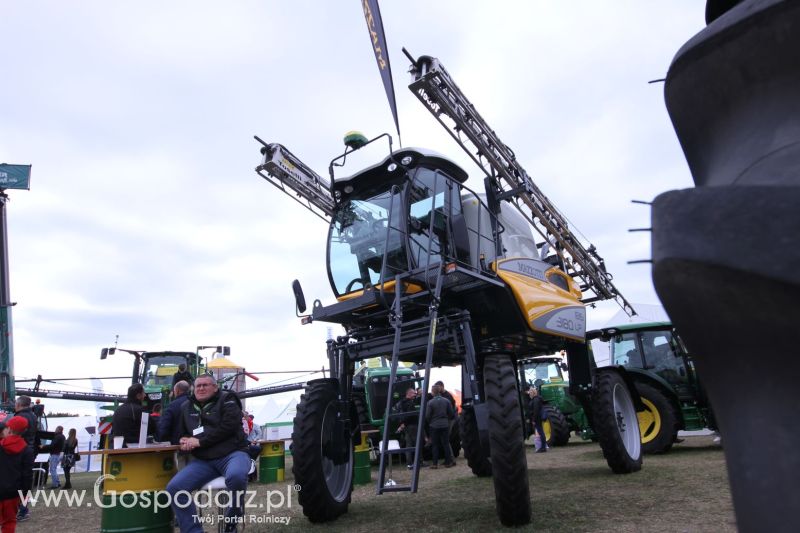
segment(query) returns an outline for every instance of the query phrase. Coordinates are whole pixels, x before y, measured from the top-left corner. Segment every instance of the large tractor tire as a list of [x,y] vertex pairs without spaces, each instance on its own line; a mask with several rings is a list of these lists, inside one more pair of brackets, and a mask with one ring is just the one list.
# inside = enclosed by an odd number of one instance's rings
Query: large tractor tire
[[303,512],[311,522],[325,522],[333,520],[347,512],[351,497],[353,476],[353,443],[350,434],[338,439],[347,449],[334,449],[334,430],[337,417],[337,394],[335,386],[329,382],[311,384],[302,396],[297,408],[292,436],[293,446],[293,466],[292,470],[296,483],[300,485],[298,500],[303,508]]
[[615,370],[597,370],[592,400],[593,416],[593,426],[608,464],[614,473],[623,474],[640,470],[642,465],[642,447],[636,410],[629,390],[624,380]]
[[548,446],[564,446],[569,442],[570,436],[570,429],[569,424],[562,412],[556,406],[545,406],[543,410],[543,427]]
[[528,524],[531,519],[531,507],[526,452],[524,442],[523,423],[514,365],[508,355],[494,354],[486,357],[484,365],[484,387],[489,415],[489,431],[491,463],[496,499],[497,515],[504,526],[518,526]]
[[460,430],[458,421],[457,420],[451,425],[450,438],[450,444],[453,455],[454,458],[459,457],[460,453],[462,447],[461,442]]
[[459,431],[465,458],[474,475],[481,477],[487,477],[492,475],[492,465],[489,459],[488,450],[484,450],[481,442],[475,417],[474,410],[470,407],[464,406],[459,417]]
[[642,442],[642,451],[646,454],[658,454],[668,452],[675,441],[679,427],[678,417],[672,404],[662,391],[646,383],[635,383],[636,388],[645,407],[645,411],[637,413]]

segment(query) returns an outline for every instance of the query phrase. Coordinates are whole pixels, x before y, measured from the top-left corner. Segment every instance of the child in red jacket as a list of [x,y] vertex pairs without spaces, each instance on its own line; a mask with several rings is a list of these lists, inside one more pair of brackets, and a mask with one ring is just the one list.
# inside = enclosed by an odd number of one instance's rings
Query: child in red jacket
[[16,528],[16,518],[19,501],[19,491],[27,492],[31,489],[33,460],[33,453],[22,436],[28,425],[27,420],[20,416],[15,416],[5,421],[5,426],[0,433],[0,472],[4,472],[0,479],[0,533],[14,533]]

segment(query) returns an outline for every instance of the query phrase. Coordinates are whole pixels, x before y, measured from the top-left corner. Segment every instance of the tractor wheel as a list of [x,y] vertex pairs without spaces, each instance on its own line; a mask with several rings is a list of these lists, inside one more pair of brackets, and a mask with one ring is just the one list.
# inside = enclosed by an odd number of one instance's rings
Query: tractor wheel
[[352,391],[351,400],[355,408],[358,418],[358,422],[360,426],[371,426],[369,415],[365,401],[365,397],[363,391]]
[[570,436],[570,431],[569,424],[561,411],[556,406],[545,406],[543,414],[543,423],[546,440],[549,446],[564,446],[569,442]]
[[[337,393],[332,383],[317,383],[309,386],[297,406],[297,413],[294,419],[294,430],[292,434],[293,448],[293,466],[292,471],[296,482],[302,488],[297,494],[304,513],[311,522],[325,522],[330,521],[347,512],[352,490],[353,472],[353,445],[351,436],[346,432],[337,439],[335,434],[337,415]],[[333,445],[337,440],[341,445]]]
[[497,512],[501,523],[506,526],[517,526],[528,524],[531,519],[531,507],[526,454],[524,443],[523,423],[514,365],[508,355],[494,354],[486,357],[484,364],[484,387],[489,415],[489,427],[490,451]]
[[592,399],[593,409],[593,425],[608,464],[612,471],[619,474],[635,472],[641,469],[642,463],[641,440],[636,410],[629,391],[622,377],[613,370],[598,370]]
[[466,460],[473,473],[479,477],[487,477],[492,475],[492,465],[489,459],[488,450],[483,450],[473,408],[464,406],[459,417],[459,431],[461,438],[461,442]]
[[461,440],[459,426],[458,422],[452,424],[450,434],[450,444],[453,455],[454,458],[459,457],[461,449]]
[[642,442],[642,451],[646,454],[657,454],[664,453],[670,450],[677,436],[679,422],[674,409],[668,398],[658,389],[648,384],[642,383],[635,383],[636,388],[645,407],[643,412],[638,413],[638,419]]

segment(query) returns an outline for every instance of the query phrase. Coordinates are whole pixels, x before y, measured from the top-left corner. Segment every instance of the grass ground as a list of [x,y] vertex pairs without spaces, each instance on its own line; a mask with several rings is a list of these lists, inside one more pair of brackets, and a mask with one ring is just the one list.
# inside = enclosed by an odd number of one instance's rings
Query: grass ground
[[[526,530],[549,532],[583,531],[590,532],[734,532],[736,528],[723,453],[708,437],[688,437],[667,455],[646,457],[642,471],[626,476],[613,475],[607,466],[598,445],[573,439],[568,446],[554,449],[545,454],[534,454],[531,446],[528,455],[528,472],[532,495],[533,522]],[[291,506],[273,510],[272,515],[291,518],[288,525],[264,524],[265,509],[247,511],[256,522],[246,525],[245,532],[282,531],[370,532],[403,529],[409,531],[442,532],[507,531],[499,526],[494,509],[494,490],[491,478],[476,478],[461,458],[455,468],[421,471],[419,493],[375,495],[375,484],[356,486],[348,513],[330,524],[312,525],[304,517],[295,494],[291,494]],[[75,508],[62,505],[57,508],[34,507],[32,519],[18,525],[18,532],[25,533],[52,531],[62,533],[99,530],[101,512],[96,506]],[[267,492],[279,490],[285,495],[292,484],[291,459],[287,458],[286,481],[267,485],[250,484],[259,491],[257,502],[266,502]],[[97,474],[85,473],[73,475],[73,488],[91,491]],[[394,467],[392,474],[399,483],[408,471],[401,465]],[[273,492],[272,501],[276,503],[280,500]]]

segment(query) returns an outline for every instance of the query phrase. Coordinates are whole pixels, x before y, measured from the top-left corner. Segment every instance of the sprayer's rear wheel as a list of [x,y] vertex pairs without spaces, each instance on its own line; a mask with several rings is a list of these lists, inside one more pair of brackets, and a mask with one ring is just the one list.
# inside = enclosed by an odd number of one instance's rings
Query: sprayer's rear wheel
[[453,457],[459,457],[462,448],[461,441],[460,430],[458,421],[457,420],[451,425],[450,438],[450,444],[453,455]]
[[471,406],[464,406],[459,417],[459,430],[461,438],[461,442],[466,460],[473,473],[479,477],[487,477],[492,475],[492,465],[489,459],[488,451],[482,446],[474,411]]
[[608,464],[614,473],[630,473],[640,470],[642,465],[641,440],[637,415],[630,392],[624,380],[615,370],[597,370],[592,404],[593,410],[593,426]]
[[529,523],[531,519],[531,510],[523,427],[514,365],[508,355],[494,354],[486,357],[484,365],[484,387],[489,415],[490,454],[498,515],[502,524],[508,526],[517,526]]
[[[353,444],[349,434],[339,442],[346,447],[346,451],[339,449],[343,446],[334,446],[334,432],[337,415],[337,394],[335,386],[329,382],[320,382],[309,385],[297,406],[297,413],[294,419],[293,444],[293,474],[296,482],[301,488],[297,498],[310,522],[325,522],[330,521],[347,512],[352,490],[353,472]],[[335,456],[343,454],[344,460],[335,460]]]

